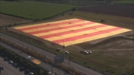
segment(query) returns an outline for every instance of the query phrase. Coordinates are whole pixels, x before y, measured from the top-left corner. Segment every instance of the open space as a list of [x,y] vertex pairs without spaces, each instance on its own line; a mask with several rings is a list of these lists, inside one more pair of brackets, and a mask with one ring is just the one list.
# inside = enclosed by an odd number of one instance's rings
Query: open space
[[[15,38],[35,46],[46,50],[55,54],[60,54],[64,52],[65,50],[69,51],[69,54],[65,56],[73,61],[78,63],[93,70],[98,71],[107,75],[122,75],[120,74],[124,73],[127,75],[131,75],[134,71],[134,30],[134,17],[132,7],[133,9],[133,5],[128,5],[124,4],[126,5],[104,5],[97,7],[99,6],[85,7],[81,8],[74,12],[71,16],[69,12],[62,14],[60,13],[64,13],[62,9],[50,8],[48,8],[52,10],[55,9],[55,10],[59,15],[48,20],[43,20],[38,22],[29,23],[22,25],[7,28],[10,30],[2,30],[0,31]],[[32,13],[24,13],[24,10],[26,11],[29,9],[25,9],[21,10],[21,12],[15,13],[8,12],[3,9],[1,13],[11,14],[20,17],[34,19],[41,19],[50,17],[54,16],[53,12],[52,14],[46,14],[54,11],[50,11],[46,13],[44,12],[43,15],[40,15],[41,11],[35,13],[31,15],[28,15]],[[88,55],[79,52],[87,50],[93,51],[92,52],[92,54]],[[17,4],[29,4],[29,2],[19,2],[17,3],[15,2],[17,6]],[[57,52],[56,50],[58,47],[61,51]],[[5,22],[10,24],[10,22],[5,20]],[[29,11],[33,12],[33,9],[29,10]],[[101,20],[105,21],[101,23],[100,24]],[[114,9],[118,7],[121,7],[117,9]],[[97,10],[100,9],[103,8],[103,10]],[[3,20],[3,18],[0,18],[0,20]],[[63,48],[63,45],[67,47]],[[3,4],[3,8],[6,8],[4,6]],[[72,9],[72,5],[70,9],[68,10]],[[45,11],[47,9],[42,9]],[[109,9],[113,9],[114,10],[109,10]],[[9,4],[11,3],[6,3]],[[65,8],[67,7],[62,7]],[[116,12],[114,11],[117,10]],[[0,23],[1,26],[1,21]]]

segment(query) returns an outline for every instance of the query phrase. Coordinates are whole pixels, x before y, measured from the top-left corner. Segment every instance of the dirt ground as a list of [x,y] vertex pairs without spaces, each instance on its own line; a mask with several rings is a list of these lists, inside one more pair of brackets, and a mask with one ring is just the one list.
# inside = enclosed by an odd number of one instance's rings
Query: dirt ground
[[98,6],[84,7],[79,9],[80,11],[91,12],[97,13],[106,14],[114,15],[127,17],[134,18],[134,12],[133,8],[134,10],[134,5],[104,5],[102,6]]
[[31,22],[32,21],[20,18],[15,17],[2,14],[0,14],[0,26],[4,26],[9,25],[18,24]]
[[109,50],[114,49],[116,50],[117,48],[117,50],[121,49],[119,50],[123,49],[121,50],[127,49],[125,50],[133,49],[134,51],[134,31],[132,31],[118,35],[112,37],[106,38],[99,40],[88,42],[84,44],[78,44],[78,46],[83,48],[84,49],[100,50],[103,49],[108,50],[111,49]]

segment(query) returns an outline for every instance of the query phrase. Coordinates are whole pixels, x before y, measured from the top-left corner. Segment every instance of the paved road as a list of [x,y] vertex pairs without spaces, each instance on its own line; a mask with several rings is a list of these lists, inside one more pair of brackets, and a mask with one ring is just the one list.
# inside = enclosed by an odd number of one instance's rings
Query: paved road
[[0,66],[1,64],[4,68],[5,69],[1,71],[1,75],[26,75],[22,72],[20,72],[18,68],[16,68],[10,64],[9,65],[8,61],[4,61],[2,57],[0,57]]
[[[13,38],[4,34],[0,33],[0,37],[3,37],[8,39],[12,42],[19,44],[25,47],[31,48],[31,49],[36,51],[39,50],[37,51],[41,53],[44,54],[51,59],[53,59],[55,55],[46,51],[31,45],[21,41]],[[84,73],[88,75],[102,75],[102,74],[97,72],[85,67],[78,64],[70,61],[70,65],[68,64],[68,60],[66,59],[65,58],[64,64],[70,66],[79,71]],[[50,69],[49,68],[49,70],[50,70]],[[61,75],[62,75],[62,74],[61,73]]]

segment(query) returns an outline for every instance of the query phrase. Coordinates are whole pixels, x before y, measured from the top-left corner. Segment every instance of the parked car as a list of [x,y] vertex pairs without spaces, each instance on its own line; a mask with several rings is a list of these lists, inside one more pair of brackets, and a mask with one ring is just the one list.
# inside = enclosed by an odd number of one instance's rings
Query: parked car
[[34,75],[34,73],[33,72],[29,72],[29,74],[27,75]]
[[57,48],[56,51],[60,51],[60,48]]
[[0,70],[4,70],[3,66],[0,66]]
[[17,63],[13,63],[13,66],[17,68],[19,67]]
[[9,64],[13,64],[13,61],[11,60],[9,60]]
[[30,72],[27,68],[24,73],[26,74],[30,74],[28,73]]
[[55,72],[54,74],[57,75],[59,74]]
[[25,70],[25,68],[24,67],[20,67],[19,69],[21,72]]
[[80,53],[86,54],[90,54],[93,53],[89,50],[86,50],[84,51],[80,51]]
[[85,50],[84,53],[85,54],[89,54],[89,52]]
[[4,61],[8,61],[8,58],[6,57],[4,57]]
[[48,74],[49,75],[55,75],[54,72],[49,71]]
[[92,51],[88,50],[88,53],[91,54],[92,54]]
[[65,51],[65,54],[69,54],[69,51]]

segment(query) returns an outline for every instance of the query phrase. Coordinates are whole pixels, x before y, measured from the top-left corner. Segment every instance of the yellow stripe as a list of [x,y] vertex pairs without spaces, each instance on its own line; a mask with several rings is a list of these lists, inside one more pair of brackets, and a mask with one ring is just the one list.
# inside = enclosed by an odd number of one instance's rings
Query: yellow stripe
[[70,28],[59,30],[47,32],[35,34],[33,35],[37,36],[43,36],[52,34],[64,32],[68,31],[81,29],[94,26],[100,25],[97,23],[93,23],[95,24],[89,24],[79,27],[81,26],[77,27]]
[[[69,42],[64,42],[64,45],[67,46],[71,45],[85,42],[90,41],[91,41],[103,38],[115,35],[126,32],[131,31],[132,30],[126,29],[120,29],[122,30],[115,31],[108,33],[97,35],[93,37],[89,37],[77,40],[76,40]],[[60,43],[60,45],[63,45],[63,43]]]
[[[67,38],[81,35],[88,34],[100,31],[103,30],[107,30],[108,29],[115,28],[111,26],[107,26],[105,27],[104,27],[96,29],[92,30],[94,29],[91,30],[83,31],[77,33],[73,33],[73,31],[71,34],[67,34],[60,36],[56,36],[51,38],[47,38],[47,40],[51,41],[63,39]],[[102,30],[100,30],[100,29],[101,29]]]
[[31,27],[39,26],[40,25],[41,26],[46,24],[50,24],[63,22],[74,20],[79,20],[75,18],[73,19],[69,19],[57,21],[50,22],[37,24],[30,24],[26,26],[20,26],[14,27],[12,28],[18,29]]
[[70,24],[63,24],[56,26],[43,27],[39,28],[32,29],[28,30],[24,30],[24,32],[33,32],[43,30],[56,28],[61,27],[71,26],[75,24],[77,24],[88,23],[90,21],[86,21],[82,22],[77,22]]

